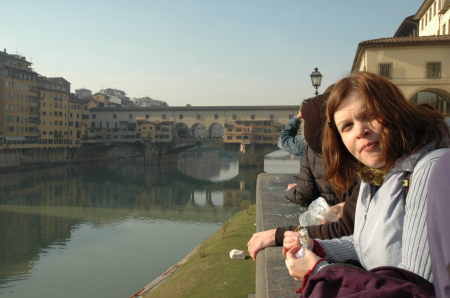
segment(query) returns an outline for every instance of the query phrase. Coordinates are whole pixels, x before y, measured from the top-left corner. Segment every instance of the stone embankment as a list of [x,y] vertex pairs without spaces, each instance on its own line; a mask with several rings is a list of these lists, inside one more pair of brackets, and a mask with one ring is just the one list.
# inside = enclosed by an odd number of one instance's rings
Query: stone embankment
[[94,144],[81,147],[53,148],[35,148],[13,149],[0,149],[0,172],[4,172],[17,170],[39,168],[74,163],[92,162],[131,157],[143,156],[138,147],[129,144],[109,146],[105,145],[98,145]]
[[[285,199],[286,188],[288,184],[296,182],[293,174],[279,174],[265,173],[259,175],[257,182],[256,205],[257,209],[256,218],[256,231],[258,232],[290,225],[298,225],[299,221],[299,215],[307,209],[291,203]],[[259,252],[257,256],[256,265],[256,291],[255,298],[288,297],[297,297],[295,292],[302,284],[294,280],[289,274],[285,264],[285,258],[281,251],[281,247],[269,247]]]

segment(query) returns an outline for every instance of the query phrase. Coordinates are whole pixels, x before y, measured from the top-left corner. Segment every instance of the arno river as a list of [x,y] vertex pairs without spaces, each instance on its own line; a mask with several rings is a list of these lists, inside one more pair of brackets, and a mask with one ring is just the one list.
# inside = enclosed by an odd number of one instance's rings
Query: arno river
[[254,202],[257,175],[263,172],[298,173],[299,161],[289,159],[286,153],[280,151],[266,157],[264,168],[240,169],[237,160],[223,151],[215,150],[198,151],[194,150],[181,153],[176,167],[148,167],[143,164],[143,159],[124,159],[100,163],[69,165],[46,169],[22,171],[0,174],[0,296],[5,297],[129,297],[152,281],[180,260],[236,213],[242,210],[241,202],[247,200]]

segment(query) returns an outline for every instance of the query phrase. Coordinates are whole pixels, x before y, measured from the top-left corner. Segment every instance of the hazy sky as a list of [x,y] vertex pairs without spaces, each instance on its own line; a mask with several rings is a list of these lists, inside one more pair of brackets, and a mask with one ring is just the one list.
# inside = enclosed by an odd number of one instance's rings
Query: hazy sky
[[103,88],[115,88],[125,91],[130,98],[149,96],[155,99],[166,101],[170,106],[201,105],[283,105],[298,104],[304,99],[315,95],[309,76],[316,66],[324,76],[319,92],[350,72],[358,43],[365,40],[393,36],[403,19],[417,12],[424,0],[220,0],[19,0],[1,2],[0,50],[5,47],[8,53],[22,55],[32,62],[36,72],[47,77],[63,77],[71,83],[71,92],[84,87],[96,92]]

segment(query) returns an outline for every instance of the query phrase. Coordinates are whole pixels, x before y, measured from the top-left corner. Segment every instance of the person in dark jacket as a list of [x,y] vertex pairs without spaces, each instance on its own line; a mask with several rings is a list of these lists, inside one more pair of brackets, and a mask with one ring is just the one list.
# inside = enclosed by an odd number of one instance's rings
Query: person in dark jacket
[[[304,156],[302,160],[302,165],[300,170],[298,183],[289,185],[288,190],[285,197],[290,201],[303,206],[307,206],[319,197],[323,197],[329,205],[335,205],[345,201],[341,211],[332,210],[336,213],[341,213],[341,218],[336,222],[320,225],[307,227],[310,237],[321,239],[328,239],[337,238],[353,234],[354,219],[354,215],[359,186],[359,180],[355,177],[354,186],[340,199],[334,192],[330,183],[325,181],[325,169],[323,165],[321,156],[322,150],[321,144],[322,140],[322,133],[326,120],[325,112],[326,104],[329,94],[329,92],[318,96],[304,104],[301,111],[304,122],[304,133],[305,139],[308,145]],[[290,230],[297,230],[301,227],[289,226],[255,233],[247,244],[250,255],[255,261],[258,251],[270,246],[283,246],[284,232]]]
[[335,205],[347,200],[352,191],[347,192],[342,199],[336,196],[330,183],[325,181],[325,171],[321,156],[322,152],[321,146],[323,127],[326,121],[325,110],[326,106],[326,102],[330,93],[328,92],[314,98],[303,105],[301,113],[304,121],[304,135],[307,145],[304,155],[302,159],[300,171],[298,177],[299,181],[295,184],[288,185],[288,189],[285,198],[291,202],[306,207],[310,205],[313,201],[319,197],[323,197],[329,205]]

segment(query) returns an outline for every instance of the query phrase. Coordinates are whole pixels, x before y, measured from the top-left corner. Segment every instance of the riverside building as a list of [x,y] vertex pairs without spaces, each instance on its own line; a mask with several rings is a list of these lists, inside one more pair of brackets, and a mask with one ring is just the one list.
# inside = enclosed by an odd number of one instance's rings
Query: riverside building
[[69,105],[70,83],[63,78],[50,78],[38,76],[39,96],[40,118],[38,129],[39,127],[40,136],[38,142],[40,146],[42,145],[46,147],[60,147],[69,144],[69,128],[68,123]]
[[431,104],[446,116],[450,116],[450,1],[438,0],[425,0],[415,14],[404,19],[393,37],[373,39],[360,42],[358,46],[352,67],[352,71],[369,71],[385,77],[398,86],[408,100],[418,104],[425,103]]
[[8,54],[5,49],[0,55],[0,145],[4,145],[4,148],[14,148],[17,146],[24,148],[35,147],[38,139],[38,99],[37,74],[31,67],[32,63],[27,61],[25,57],[14,54]]

